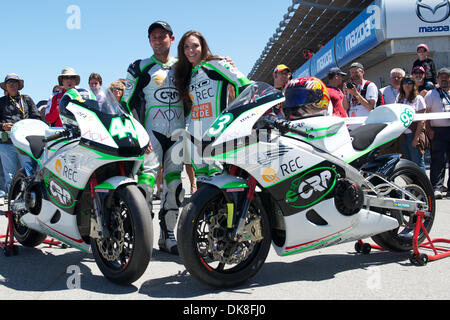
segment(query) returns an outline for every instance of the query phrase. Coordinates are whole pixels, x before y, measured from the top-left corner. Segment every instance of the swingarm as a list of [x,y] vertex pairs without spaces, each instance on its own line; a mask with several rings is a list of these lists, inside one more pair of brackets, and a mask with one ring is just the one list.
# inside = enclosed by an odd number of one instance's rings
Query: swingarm
[[[365,179],[369,188],[364,190],[364,205],[368,207],[375,207],[413,212],[422,211],[428,211],[428,207],[427,203],[422,201],[405,188],[409,187],[414,188],[423,193],[423,191],[417,185],[408,185],[403,188],[387,180],[379,174],[373,173]],[[369,181],[375,178],[383,180],[384,182],[375,186]],[[393,192],[399,193],[399,197],[394,198],[389,196]],[[374,195],[369,193],[376,193]]]

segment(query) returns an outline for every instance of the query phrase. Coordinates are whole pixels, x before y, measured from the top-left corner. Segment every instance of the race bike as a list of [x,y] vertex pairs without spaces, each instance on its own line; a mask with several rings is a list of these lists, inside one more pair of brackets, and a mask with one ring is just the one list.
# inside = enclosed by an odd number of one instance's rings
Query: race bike
[[[379,155],[379,149],[400,136],[416,117],[413,107],[401,104],[379,106],[371,112],[360,127],[349,132],[345,119],[331,116],[312,116],[293,121],[281,121],[265,115],[273,107],[285,101],[282,93],[265,83],[255,82],[244,90],[217,119],[204,135],[201,142],[184,132],[186,148],[197,149],[204,161],[221,168],[223,173],[205,179],[179,217],[177,233],[178,250],[188,272],[199,280],[213,287],[231,287],[241,284],[256,274],[263,264],[272,245],[278,255],[285,256],[339,244],[371,237],[379,246],[392,251],[411,251],[417,210],[425,212],[424,225],[428,233],[432,227],[436,209],[433,189],[427,175],[414,163],[401,158],[398,154]],[[422,231],[419,242],[425,237]]]
[[32,176],[27,176],[22,168],[18,171],[12,181],[9,193],[9,210],[13,212],[14,236],[23,246],[34,247],[40,244],[49,236],[57,239],[68,245],[86,252],[92,252],[96,262],[104,276],[113,282],[121,284],[129,284],[138,279],[145,271],[151,258],[153,238],[152,220],[145,198],[136,185],[135,175],[142,163],[144,155],[149,143],[149,138],[144,128],[134,119],[125,113],[109,90],[105,91],[105,100],[101,103],[97,102],[91,92],[88,100],[73,89],[67,92],[65,114],[60,115],[65,121],[65,128],[52,128],[40,120],[28,119],[17,122],[12,129],[11,138],[16,148],[37,161],[37,168]]

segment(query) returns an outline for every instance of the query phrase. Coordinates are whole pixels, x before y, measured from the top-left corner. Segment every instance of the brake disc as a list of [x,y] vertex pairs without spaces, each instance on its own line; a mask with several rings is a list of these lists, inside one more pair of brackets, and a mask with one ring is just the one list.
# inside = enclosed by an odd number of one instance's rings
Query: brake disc
[[125,233],[123,225],[123,220],[120,214],[116,210],[111,216],[112,219],[111,222],[112,229],[108,238],[101,238],[96,240],[98,245],[99,250],[102,255],[106,260],[110,261],[114,261],[118,259],[123,251],[124,243],[124,239]]

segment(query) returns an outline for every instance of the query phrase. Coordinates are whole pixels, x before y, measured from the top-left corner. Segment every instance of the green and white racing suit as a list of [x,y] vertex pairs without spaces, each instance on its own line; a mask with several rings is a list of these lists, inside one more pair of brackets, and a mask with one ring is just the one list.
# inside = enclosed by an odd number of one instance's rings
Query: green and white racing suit
[[172,151],[177,143],[171,139],[173,131],[185,127],[184,109],[177,90],[174,84],[174,71],[173,66],[177,60],[171,57],[167,63],[162,63],[153,56],[147,59],[137,60],[128,67],[126,88],[123,98],[132,114],[142,123],[148,132],[153,151],[144,158],[143,170],[138,179],[138,185],[145,191],[150,210],[154,185],[161,165],[163,169],[162,173],[165,184],[164,192],[161,198],[161,208],[160,217],[162,231],[168,230],[173,232],[178,214],[178,210],[184,196],[181,181],[181,172],[183,168],[181,156],[177,159],[172,157]]
[[[228,85],[230,84],[234,87],[236,96],[248,85],[250,84],[250,80],[226,60],[213,60],[202,62],[195,67],[192,72],[189,94],[193,104],[190,114],[186,117],[186,125],[189,132],[195,139],[201,141],[202,137],[227,106],[229,101],[229,90]],[[188,150],[185,150],[192,165],[196,176],[208,176],[218,170],[203,163],[192,145]]]

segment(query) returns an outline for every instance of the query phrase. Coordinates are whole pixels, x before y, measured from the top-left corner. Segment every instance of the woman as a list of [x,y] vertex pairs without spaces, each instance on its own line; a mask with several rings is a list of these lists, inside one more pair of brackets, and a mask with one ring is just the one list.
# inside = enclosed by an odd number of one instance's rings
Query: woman
[[110,84],[109,88],[118,102],[119,102],[123,99],[122,98],[125,91],[125,86],[122,81],[118,80],[116,80]]
[[[405,143],[401,144],[403,154],[405,158],[414,162],[425,171],[426,171],[424,159],[424,154],[428,144],[424,129],[424,121],[420,121],[410,126],[404,133]],[[418,89],[414,80],[411,76],[408,75],[402,80],[399,92],[397,103],[407,104],[413,107],[417,113],[421,113],[425,112],[426,106],[424,98],[418,93]]]
[[[227,60],[218,56],[213,56],[203,35],[197,31],[188,31],[181,39],[178,46],[178,61],[175,67],[175,84],[178,90],[185,109],[186,123],[187,129],[191,135],[200,140],[204,134],[228,105],[229,101],[239,94],[250,82],[244,75],[240,72]],[[195,161],[192,158],[193,153],[188,152],[188,156],[192,164],[196,176],[209,176],[211,173],[219,171],[215,169],[211,169],[206,165],[201,163],[201,159]]]

